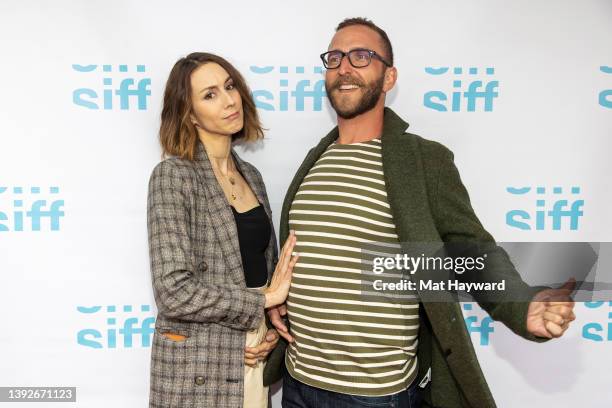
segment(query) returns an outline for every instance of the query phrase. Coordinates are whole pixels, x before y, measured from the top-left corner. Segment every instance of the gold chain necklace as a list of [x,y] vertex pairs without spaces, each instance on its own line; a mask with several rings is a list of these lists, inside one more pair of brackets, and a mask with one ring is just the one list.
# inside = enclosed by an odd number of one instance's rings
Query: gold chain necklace
[[231,196],[232,201],[233,201],[237,200],[237,196],[234,191],[235,184],[235,180],[233,176],[232,177],[231,175],[227,177],[229,182],[230,182],[231,188],[230,196]]
[[[221,176],[221,177],[217,177],[218,179],[222,177],[227,180],[230,184],[231,187],[230,194],[231,201],[233,202],[239,199],[240,197],[236,194],[235,190],[236,180],[233,175],[225,175],[218,169],[214,166],[213,167],[213,171],[217,174],[215,175]],[[233,165],[233,160],[232,163]]]

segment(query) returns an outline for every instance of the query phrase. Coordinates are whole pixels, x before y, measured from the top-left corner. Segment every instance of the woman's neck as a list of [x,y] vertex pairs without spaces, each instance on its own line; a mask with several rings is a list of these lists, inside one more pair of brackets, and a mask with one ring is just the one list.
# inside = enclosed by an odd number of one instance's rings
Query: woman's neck
[[233,169],[232,161],[230,157],[231,153],[231,144],[232,140],[231,136],[225,135],[216,135],[206,134],[203,132],[199,132],[199,140],[203,143],[205,150],[213,168],[217,170],[224,175],[228,175]]

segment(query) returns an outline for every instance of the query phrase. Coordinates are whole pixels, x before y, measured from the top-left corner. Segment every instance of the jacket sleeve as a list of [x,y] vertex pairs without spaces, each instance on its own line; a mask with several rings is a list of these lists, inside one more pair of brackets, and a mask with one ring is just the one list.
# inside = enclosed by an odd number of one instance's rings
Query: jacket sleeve
[[149,183],[147,216],[149,249],[154,293],[159,312],[167,317],[191,322],[215,323],[242,330],[249,330],[259,327],[264,316],[265,296],[258,291],[227,284],[219,285],[205,284],[199,278],[200,271],[196,273],[193,262],[192,245],[189,233],[190,205],[189,198],[193,195],[189,188],[190,183],[189,176],[182,175],[179,167],[169,159],[160,163],[153,171]]
[[546,288],[540,287],[531,287],[522,280],[505,250],[497,245],[492,237],[484,228],[471,207],[468,193],[462,182],[458,171],[453,160],[453,154],[448,149],[443,148],[435,191],[433,212],[439,234],[445,243],[451,243],[451,247],[457,243],[474,243],[479,254],[486,254],[485,268],[481,271],[471,271],[456,275],[457,279],[466,282],[499,282],[505,279],[506,287],[504,293],[495,293],[473,292],[472,294],[481,307],[488,312],[491,317],[502,322],[513,331],[524,338],[534,341],[544,341],[549,339],[537,337],[528,332],[526,327],[527,313],[530,301],[537,292]]

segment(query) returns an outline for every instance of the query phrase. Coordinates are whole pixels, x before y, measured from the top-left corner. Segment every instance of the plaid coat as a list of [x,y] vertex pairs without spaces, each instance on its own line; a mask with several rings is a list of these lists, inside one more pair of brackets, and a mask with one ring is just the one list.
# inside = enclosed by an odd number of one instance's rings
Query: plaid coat
[[[153,170],[149,183],[147,220],[152,282],[158,311],[151,353],[150,396],[150,407],[168,408],[172,407],[233,408],[243,406],[244,351],[246,331],[257,328],[264,317],[264,296],[257,291],[246,288],[234,216],[223,192],[216,179],[203,146],[200,142],[194,161],[172,158],[162,161]],[[232,149],[235,163],[268,215],[273,230],[271,212],[262,177],[255,167],[239,158]],[[277,259],[276,238],[273,231],[266,252],[269,278]],[[163,336],[164,331],[187,336],[185,341],[173,341]]]

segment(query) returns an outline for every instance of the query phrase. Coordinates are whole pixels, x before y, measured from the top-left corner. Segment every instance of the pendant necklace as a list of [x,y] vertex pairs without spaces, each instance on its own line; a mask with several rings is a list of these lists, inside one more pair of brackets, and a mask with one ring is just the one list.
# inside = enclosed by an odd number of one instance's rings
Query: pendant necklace
[[230,182],[231,186],[231,191],[230,193],[232,201],[234,201],[238,198],[237,197],[234,191],[235,181],[235,180],[233,176],[228,176],[228,181]]

